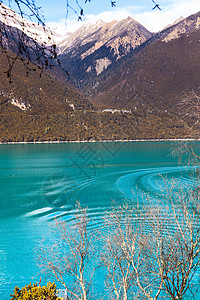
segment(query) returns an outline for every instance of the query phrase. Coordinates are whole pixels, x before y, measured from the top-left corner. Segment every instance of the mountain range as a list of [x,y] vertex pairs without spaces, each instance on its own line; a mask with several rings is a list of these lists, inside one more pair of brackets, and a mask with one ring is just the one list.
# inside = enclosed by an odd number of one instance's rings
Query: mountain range
[[[198,137],[198,122],[196,114],[186,118],[188,106],[180,106],[187,99],[198,99],[200,92],[200,12],[185,19],[181,18],[158,33],[152,33],[136,21],[129,17],[123,20],[106,23],[98,19],[95,23],[84,25],[73,33],[67,33],[61,41],[57,42],[57,51],[62,67],[68,71],[69,77],[56,64],[52,70],[44,69],[41,79],[39,70],[26,74],[19,60],[12,69],[12,84],[8,82],[5,73],[7,63],[5,54],[0,54],[1,75],[0,92],[0,141],[74,140],[85,140],[161,138],[171,138]],[[35,24],[29,21],[23,23],[24,33],[27,37],[27,45],[33,41],[39,44],[47,41],[38,33],[45,29],[41,26],[35,31]],[[13,37],[18,38],[20,29],[17,22],[7,20],[7,24],[1,16],[0,23],[10,27]],[[17,19],[16,14],[4,5],[4,14],[11,19]],[[8,46],[9,55],[15,54],[15,47]],[[53,41],[59,40],[51,31]]]
[[[173,113],[176,108],[178,103],[184,99],[185,95],[189,95],[192,91],[199,92],[200,80],[200,70],[199,66],[200,60],[200,13],[192,15],[185,19],[181,19],[174,24],[155,34],[149,32],[141,25],[132,19],[128,18],[119,22],[113,22],[106,24],[99,22],[89,30],[83,27],[67,38],[67,47],[65,43],[58,44],[60,51],[60,58],[63,64],[70,70],[71,80],[79,88],[86,93],[95,106],[103,108],[120,108],[129,109],[140,106],[147,106],[153,108],[169,110]],[[87,33],[85,36],[82,31]],[[71,36],[71,45],[69,42]]]

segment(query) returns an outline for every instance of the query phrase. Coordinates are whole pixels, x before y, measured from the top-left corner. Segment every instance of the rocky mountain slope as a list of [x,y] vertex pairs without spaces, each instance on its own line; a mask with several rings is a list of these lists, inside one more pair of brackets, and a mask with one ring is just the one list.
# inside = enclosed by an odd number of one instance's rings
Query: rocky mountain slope
[[68,36],[63,42],[58,45],[63,66],[69,70],[71,82],[83,91],[95,106],[102,109],[108,108],[125,109],[136,109],[139,107],[182,113],[178,109],[180,102],[193,92],[199,93],[200,79],[200,46],[199,42],[200,38],[200,13],[197,13],[185,19],[181,18],[165,28],[163,31],[153,34],[149,32],[141,25],[132,19],[128,18],[119,22],[115,21],[108,23],[99,21],[94,24],[83,26],[74,33]]
[[94,24],[83,26],[58,44],[59,56],[63,66],[70,72],[71,81],[81,88],[84,82],[90,82],[92,78],[96,77],[109,67],[113,62],[118,60],[125,56],[133,49],[137,48],[152,36],[152,34],[140,24],[131,18],[129,16],[128,18],[120,21],[113,21],[109,23],[106,23],[102,21],[98,21]]
[[[37,42],[37,37],[40,36],[39,41],[44,43],[46,38],[42,35],[45,29],[41,26],[22,18],[11,9],[0,3],[0,24],[1,34],[0,32],[1,41],[0,45],[4,47],[0,54],[0,106],[2,110],[5,105],[32,114],[56,113],[83,109],[87,109],[92,107],[91,103],[83,97],[79,91],[78,91],[67,82],[68,77],[63,81],[54,75],[58,72],[56,62],[52,70],[46,66],[42,69],[42,65],[38,63],[38,69],[31,61],[36,64],[42,60],[38,61],[38,56],[42,56],[44,50],[48,54],[47,50]],[[9,81],[7,69],[11,67],[11,82]],[[22,60],[17,58],[22,56]]]
[[[198,137],[198,125],[189,130],[196,120],[190,120],[190,124],[177,114],[177,108],[181,100],[192,92],[199,93],[200,81],[199,67],[200,61],[199,52],[199,13],[172,25],[157,34],[150,33],[141,25],[132,19],[128,18],[119,22],[114,21],[110,23],[99,21],[94,24],[84,26],[74,33],[67,35],[59,45],[59,57],[64,68],[68,70],[70,77],[66,77],[59,69],[45,70],[40,79],[40,73],[37,69],[27,75],[20,61],[16,62],[12,70],[12,83],[10,84],[5,74],[7,66],[6,54],[0,53],[0,64],[1,68],[0,79],[0,141],[88,140],[121,139],[175,138]],[[17,29],[4,23],[4,30],[8,25],[12,33],[11,50],[15,51],[16,40],[20,35]],[[37,42],[24,33],[27,42],[25,46],[32,45],[37,46]],[[81,88],[83,92],[79,92],[72,84]]]
[[110,47],[117,60],[126,54],[131,51],[129,50],[135,48],[152,36],[152,34],[144,27],[136,21],[129,17],[120,21],[113,21],[109,23],[104,22],[100,20],[94,23],[85,25],[83,26],[65,39],[59,43],[57,45],[60,51],[60,54],[64,54],[68,53],[78,47],[81,47],[90,43],[94,43],[94,46],[90,47],[90,49],[82,53],[81,58],[83,59],[93,53],[97,50],[102,46]]
[[179,103],[194,91],[199,95],[200,91],[200,19],[200,12],[199,12],[160,32],[156,34],[139,47],[136,52],[133,48],[127,56],[113,63],[112,66],[97,77],[91,82],[86,83],[88,93],[91,100],[96,106],[104,108],[108,107],[119,108],[134,109],[140,107],[166,110],[176,113]]
[[[68,117],[70,118],[74,111],[77,112],[92,109],[92,105],[83,95],[68,84],[58,80],[52,72],[43,71],[41,78],[40,75],[40,71],[36,69],[27,75],[21,61],[16,61],[12,69],[12,82],[10,83],[6,73],[8,66],[7,61],[7,57],[4,53],[0,53],[0,139],[1,142],[22,141],[32,141],[58,139],[60,138],[59,130],[55,136],[55,128],[66,128],[67,124],[69,124]],[[13,56],[13,53],[7,51],[7,54]],[[74,123],[74,131],[76,131],[76,123]],[[68,132],[65,130],[65,135],[69,136]],[[51,121],[53,117],[53,122]]]
[[[19,111],[33,115],[53,114],[63,112],[71,112],[75,110],[91,109],[92,107],[91,103],[83,97],[81,93],[72,88],[69,84],[63,83],[59,80],[51,73],[44,71],[41,78],[39,71],[29,72],[28,77],[24,71],[23,65],[17,61],[12,70],[12,83],[9,83],[6,73],[0,72],[0,107],[1,111],[6,109]],[[6,56],[0,53],[0,60],[1,70],[6,70],[7,66]]]
[[[1,73],[0,84],[0,142],[24,142],[47,141],[96,140],[117,140],[157,138],[178,138],[188,136],[188,127],[183,121],[172,115],[159,112],[149,112],[139,109],[133,112],[125,110],[97,110],[85,99],[79,94],[62,83],[51,74],[44,72],[41,79],[37,71],[30,73],[27,78],[19,62],[17,62],[13,71],[13,81],[11,85],[3,72]],[[6,68],[6,62],[4,54],[0,54],[0,65]]]

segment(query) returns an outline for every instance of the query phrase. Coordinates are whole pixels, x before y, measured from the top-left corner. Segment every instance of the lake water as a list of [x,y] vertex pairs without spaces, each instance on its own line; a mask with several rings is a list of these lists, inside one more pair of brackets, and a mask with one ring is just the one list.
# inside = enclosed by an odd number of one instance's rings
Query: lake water
[[123,202],[134,204],[138,201],[145,201],[145,194],[152,196],[156,194],[163,196],[160,189],[164,183],[163,177],[167,175],[169,179],[176,178],[181,184],[190,185],[195,183],[189,178],[187,168],[178,166],[177,158],[171,156],[172,142],[118,142],[114,143],[80,143],[58,144],[34,144],[0,145],[0,299],[9,299],[9,295],[17,284],[21,287],[31,282],[38,282],[41,275],[36,263],[37,255],[37,247],[43,239],[47,239],[51,244],[51,237],[49,237],[49,229],[56,215],[69,222],[74,212],[77,199],[82,206],[86,205],[91,216],[101,227],[103,215],[112,208],[113,202],[117,205]]

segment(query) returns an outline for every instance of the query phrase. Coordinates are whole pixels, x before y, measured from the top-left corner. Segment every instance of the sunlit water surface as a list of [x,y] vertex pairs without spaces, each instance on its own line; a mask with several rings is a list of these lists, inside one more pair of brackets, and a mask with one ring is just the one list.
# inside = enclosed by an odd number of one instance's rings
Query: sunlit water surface
[[17,284],[20,288],[30,282],[38,282],[41,275],[37,265],[38,247],[43,238],[49,244],[53,242],[49,234],[51,226],[56,216],[68,222],[73,218],[77,199],[82,206],[86,205],[94,225],[103,230],[103,215],[112,210],[113,200],[116,206],[123,203],[135,205],[139,202],[145,204],[146,198],[158,199],[164,203],[165,199],[166,181],[163,179],[167,176],[169,184],[174,179],[185,188],[197,184],[189,175],[189,168],[182,166],[178,166],[177,158],[171,155],[171,151],[174,146],[171,142],[119,142],[117,143],[80,143],[58,144],[34,144],[0,145],[0,299],[9,299],[9,295]]

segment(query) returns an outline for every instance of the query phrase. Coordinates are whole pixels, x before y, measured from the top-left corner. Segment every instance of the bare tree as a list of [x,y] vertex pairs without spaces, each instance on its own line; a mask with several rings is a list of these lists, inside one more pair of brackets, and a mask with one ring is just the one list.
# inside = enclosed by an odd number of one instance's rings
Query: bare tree
[[188,95],[185,95],[185,98],[181,101],[179,105],[181,109],[183,109],[185,113],[185,117],[190,117],[194,116],[198,118],[199,120],[200,112],[200,96],[195,93],[193,89]]
[[190,293],[190,297],[195,296],[195,290],[198,285],[196,276],[199,266],[200,235],[199,218],[199,200],[194,197],[193,191],[189,193],[176,192],[172,190],[171,194],[167,196],[170,198],[170,204],[163,209],[149,210],[149,217],[153,235],[152,237],[154,241],[150,251],[150,256],[151,258],[153,253],[156,253],[156,260],[160,270],[160,274],[163,284],[162,290],[167,294],[170,299],[182,299],[186,294],[186,299],[188,299],[188,293]]
[[193,89],[191,92],[185,93],[184,98],[179,104],[178,107],[179,109],[182,113],[182,118],[186,121],[188,129],[188,137],[189,135],[193,138],[199,138],[200,112],[200,96],[199,92],[198,95]]
[[109,233],[105,241],[105,248],[102,256],[103,266],[106,267],[107,277],[107,284],[112,297],[115,299],[146,299],[150,300],[163,299],[189,299],[194,299],[198,291],[199,253],[200,234],[199,219],[199,199],[194,196],[193,190],[185,192],[180,189],[173,182],[173,188],[167,188],[167,201],[165,205],[148,203],[146,207],[138,210],[138,208],[122,208],[118,211],[114,211],[109,218]]
[[[121,214],[117,211],[113,211],[104,221],[109,223],[107,223],[108,232],[104,238],[104,248],[101,252],[101,259],[102,265],[106,270],[106,282],[108,289],[109,293],[113,299],[122,299],[127,300],[132,292],[132,287],[134,283],[135,278],[135,274],[130,257],[136,256],[136,244],[138,236],[136,232],[133,229],[133,224],[130,218],[130,214],[126,211],[125,223],[124,220],[124,214]],[[123,210],[125,212],[124,207]]]
[[92,282],[91,275],[97,266],[96,253],[100,258],[102,271],[105,275],[108,290],[111,299],[146,299],[150,300],[165,299],[193,299],[198,295],[199,254],[200,246],[199,201],[191,190],[191,194],[168,188],[167,201],[164,206],[147,203],[148,207],[121,207],[108,215],[102,234],[104,246],[97,253],[96,242],[100,238],[99,234],[95,236],[89,228],[89,220],[86,210],[78,209],[73,225],[61,222],[56,222],[56,229],[60,235],[50,250],[42,245],[40,253],[40,264],[45,272],[51,275],[64,286],[71,299],[85,300],[91,298],[89,293]]
[[183,111],[185,119],[186,118],[188,126],[188,132],[194,139],[184,141],[174,142],[172,149],[172,155],[178,158],[180,164],[186,166],[190,168],[190,174],[195,181],[196,181],[196,185],[193,189],[192,193],[197,195],[200,191],[199,178],[200,180],[200,170],[199,166],[200,158],[200,152],[199,145],[194,138],[199,138],[200,113],[200,95],[198,95],[193,91],[185,96],[185,99],[181,102],[179,106]]
[[154,252],[149,234],[147,234],[146,229],[141,222],[141,220],[145,219],[147,215],[143,208],[138,211],[138,207],[133,210],[129,207],[123,207],[118,211],[114,211],[109,217],[110,229],[110,233],[106,239],[105,244],[105,252],[102,256],[103,265],[107,268],[107,284],[110,292],[114,295],[114,299],[121,299],[125,300],[130,299],[150,299],[157,300],[163,288],[163,280],[161,271],[156,269],[158,262],[154,256],[158,254]]
[[74,222],[71,224],[59,221],[56,221],[56,230],[58,234],[57,240],[51,248],[45,247],[44,243],[41,247],[39,259],[40,266],[45,273],[54,277],[56,281],[60,282],[66,290],[69,296],[69,299],[74,299],[83,300],[90,299],[90,291],[91,279],[93,274],[92,261],[96,255],[95,244],[95,238],[93,234],[89,229],[89,224],[90,220],[85,210],[78,207],[76,213]]

